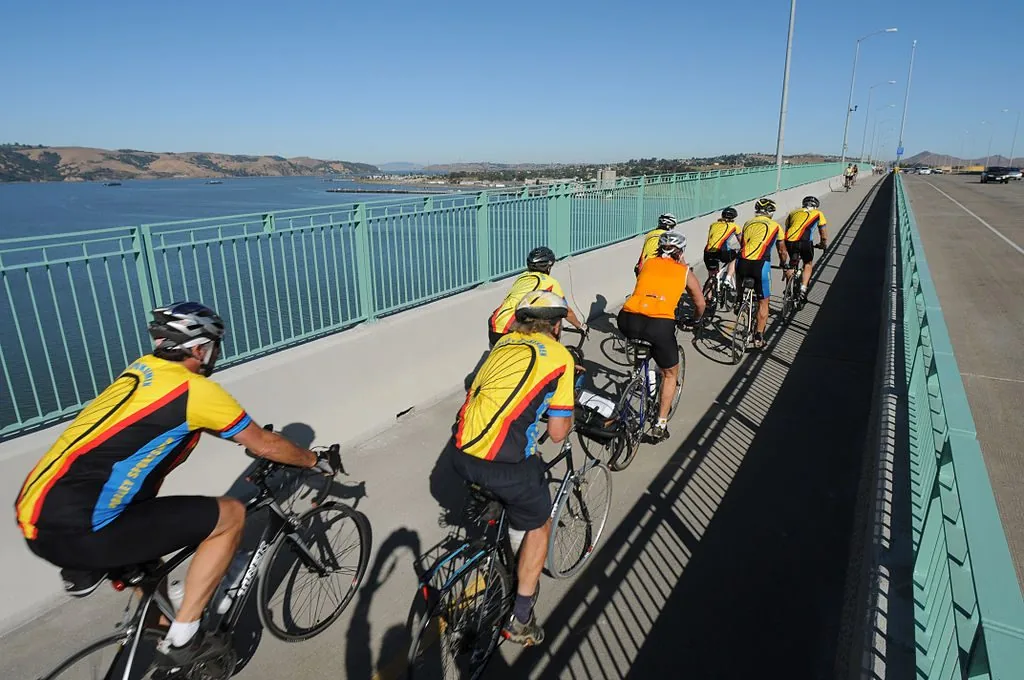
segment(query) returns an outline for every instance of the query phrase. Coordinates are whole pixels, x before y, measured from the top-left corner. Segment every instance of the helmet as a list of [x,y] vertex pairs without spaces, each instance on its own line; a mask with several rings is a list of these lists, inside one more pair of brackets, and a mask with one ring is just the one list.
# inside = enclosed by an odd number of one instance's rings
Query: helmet
[[756,201],[754,205],[754,209],[756,213],[773,214],[777,208],[775,203],[773,200],[766,198],[761,198]]
[[669,213],[665,213],[660,215],[658,219],[658,225],[660,228],[671,229],[677,225],[677,218],[673,214]]
[[818,198],[814,196],[808,196],[802,199],[802,203],[803,207],[817,208],[820,206],[820,202]]
[[185,301],[152,310],[153,320],[148,327],[148,331],[156,345],[155,354],[163,358],[180,361],[187,357],[191,348],[209,344],[201,364],[200,371],[203,375],[209,375],[212,371],[220,345],[225,333],[225,324],[218,314],[201,303]]
[[736,209],[732,207],[728,207],[723,209],[721,215],[722,220],[729,221],[735,220],[738,216],[738,213]]
[[552,267],[556,260],[555,253],[548,247],[541,246],[530,251],[527,257],[527,269],[531,271],[548,271]]
[[685,250],[686,246],[686,236],[678,232],[670,230],[666,232],[659,237],[658,248],[662,251],[676,249],[681,252]]
[[568,309],[565,301],[561,296],[549,291],[532,291],[524,296],[517,305],[515,313],[516,320],[522,322],[532,319],[558,320],[567,317]]

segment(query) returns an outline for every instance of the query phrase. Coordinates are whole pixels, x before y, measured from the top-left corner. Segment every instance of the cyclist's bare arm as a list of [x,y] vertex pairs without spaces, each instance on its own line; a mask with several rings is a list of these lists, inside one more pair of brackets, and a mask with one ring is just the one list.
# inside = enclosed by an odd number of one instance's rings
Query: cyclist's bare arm
[[827,242],[829,237],[828,232],[828,228],[824,226],[819,228],[819,243],[823,246]]
[[571,307],[569,307],[566,319],[572,325],[579,330],[583,330],[583,325],[574,311]]
[[777,242],[777,246],[782,265],[788,265],[789,259],[789,254],[784,240],[780,239]]
[[547,423],[547,432],[549,437],[553,442],[558,443],[564,440],[571,430],[573,418],[569,417],[549,417]]
[[311,451],[301,448],[280,435],[262,428],[253,422],[231,439],[244,446],[255,455],[283,464],[309,468],[317,464],[317,456]]
[[702,288],[692,268],[688,268],[686,284],[686,290],[690,295],[694,302],[695,310],[695,318],[700,318],[704,313],[706,305],[706,301],[703,295]]

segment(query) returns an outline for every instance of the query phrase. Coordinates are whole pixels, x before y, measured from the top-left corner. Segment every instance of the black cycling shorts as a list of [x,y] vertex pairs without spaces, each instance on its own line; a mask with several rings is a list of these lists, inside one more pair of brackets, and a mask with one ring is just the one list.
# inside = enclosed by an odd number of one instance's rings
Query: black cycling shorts
[[705,250],[703,260],[708,272],[717,270],[724,264],[728,264],[737,258],[738,252],[724,248],[720,250]]
[[808,240],[802,240],[793,242],[787,241],[785,245],[790,257],[790,265],[794,267],[798,265],[798,259],[809,265],[813,263],[814,255],[814,249],[812,241]]
[[658,366],[663,369],[674,368],[679,362],[679,352],[676,335],[676,323],[674,319],[654,318],[626,311],[620,311],[617,318],[619,330],[626,338],[644,340],[652,344],[651,355]]
[[484,460],[464,453],[455,446],[453,440],[449,440],[446,452],[456,473],[465,480],[479,485],[500,499],[505,508],[511,528],[522,531],[528,531],[542,527],[551,515],[551,501],[543,460],[537,455],[531,456],[518,463],[504,463]]
[[147,563],[186,547],[198,545],[212,533],[219,519],[219,507],[217,498],[200,496],[167,496],[128,505],[115,520],[98,531],[40,529],[36,538],[26,541],[33,553],[58,567],[90,571],[111,569]]
[[743,281],[748,278],[753,279],[755,295],[759,301],[771,297],[771,265],[769,260],[748,260],[740,258],[737,262],[735,274],[737,285],[742,289]]

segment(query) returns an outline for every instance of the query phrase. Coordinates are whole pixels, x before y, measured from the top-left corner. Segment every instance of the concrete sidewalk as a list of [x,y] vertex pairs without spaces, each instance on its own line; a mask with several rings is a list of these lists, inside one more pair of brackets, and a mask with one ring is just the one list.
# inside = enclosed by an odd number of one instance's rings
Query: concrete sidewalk
[[[488,674],[497,677],[625,677],[653,671],[696,678],[831,677],[861,448],[870,403],[888,204],[864,179],[853,192],[828,194],[821,202],[831,224],[833,249],[820,260],[810,302],[784,329],[771,326],[768,351],[750,356],[738,367],[728,366],[713,345],[692,346],[689,335],[681,335],[687,358],[686,382],[678,415],[671,424],[672,437],[660,446],[644,446],[629,470],[613,475],[613,504],[605,534],[591,564],[572,581],[545,580],[538,611],[549,635],[543,648],[523,651],[504,644]],[[401,416],[394,427],[344,456],[353,481],[345,494],[372,520],[375,547],[361,591],[339,621],[321,636],[295,646],[264,636],[240,679],[287,678],[313,675],[339,678],[401,677],[408,638],[406,621],[417,583],[412,563],[446,535],[439,521],[444,509],[458,507],[463,488],[436,464],[463,396],[458,392],[431,407]],[[61,607],[0,640],[5,677],[31,677],[108,629],[117,621],[124,598],[103,588],[100,594]],[[624,377],[626,370],[609,337],[597,331],[585,349],[599,388]],[[306,424],[290,424],[311,439],[317,434]],[[607,291],[611,306],[629,291]]]

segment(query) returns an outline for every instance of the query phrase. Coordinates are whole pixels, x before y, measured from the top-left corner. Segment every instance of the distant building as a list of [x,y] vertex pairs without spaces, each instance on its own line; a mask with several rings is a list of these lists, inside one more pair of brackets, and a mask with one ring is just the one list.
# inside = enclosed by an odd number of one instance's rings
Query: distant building
[[616,171],[613,169],[600,169],[597,173],[598,188],[605,189],[614,188],[616,181]]

